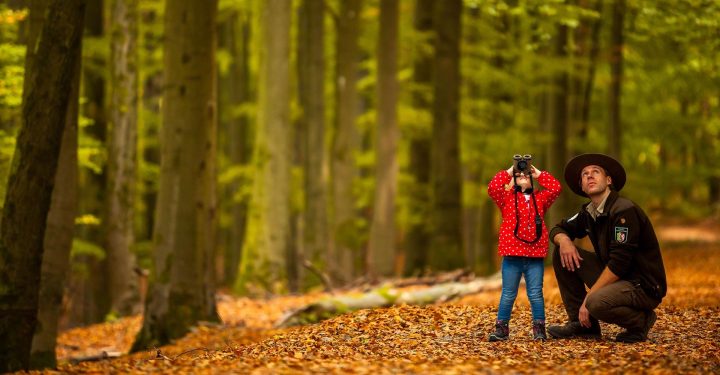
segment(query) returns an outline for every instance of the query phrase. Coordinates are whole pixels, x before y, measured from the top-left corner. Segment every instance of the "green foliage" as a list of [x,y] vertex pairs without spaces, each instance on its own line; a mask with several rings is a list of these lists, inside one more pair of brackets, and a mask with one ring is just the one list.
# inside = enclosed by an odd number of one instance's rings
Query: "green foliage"
[[399,296],[399,295],[396,290],[391,287],[391,285],[383,285],[383,286],[375,290],[375,292],[379,295],[386,301],[387,305],[392,305]]
[[[24,71],[23,66],[26,47],[24,46],[12,43],[0,43],[0,108],[3,114],[10,110],[19,108],[22,102],[23,77]],[[3,118],[5,122],[9,118]]]
[[23,90],[25,55],[26,45],[18,43],[19,28],[20,22],[27,17],[27,10],[11,10],[4,4],[0,4],[0,187],[0,205],[4,200],[7,179],[15,147],[15,137],[21,121],[21,109]]
[[105,258],[106,254],[104,249],[97,244],[77,238],[74,238],[70,254],[71,262],[71,266],[73,274],[78,275],[85,280],[89,275],[88,263],[82,260],[84,258],[94,258],[97,260],[101,260]]

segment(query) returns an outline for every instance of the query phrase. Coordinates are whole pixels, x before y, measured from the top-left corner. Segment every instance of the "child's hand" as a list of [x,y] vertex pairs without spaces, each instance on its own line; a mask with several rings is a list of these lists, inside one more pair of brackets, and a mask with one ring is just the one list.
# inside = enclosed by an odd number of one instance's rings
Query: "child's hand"
[[531,165],[532,177],[536,179],[538,179],[540,174],[543,172],[539,170],[533,165]]
[[512,165],[511,167],[506,170],[506,171],[508,174],[509,175],[512,177],[513,176],[513,172],[514,168]]

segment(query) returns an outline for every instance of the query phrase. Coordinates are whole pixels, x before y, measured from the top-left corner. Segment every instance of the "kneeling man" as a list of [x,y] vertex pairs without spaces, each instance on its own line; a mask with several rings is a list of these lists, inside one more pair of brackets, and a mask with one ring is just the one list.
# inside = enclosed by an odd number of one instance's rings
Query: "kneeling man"
[[[562,221],[551,230],[550,237],[557,246],[553,256],[553,266],[569,322],[561,326],[549,326],[548,332],[552,338],[572,338],[576,337],[601,338],[601,333],[598,320],[622,326],[626,330],[616,336],[617,341],[630,343],[644,341],[657,318],[654,309],[659,305],[667,290],[665,271],[658,241],[650,220],[639,206],[618,194],[626,182],[625,170],[619,162],[609,156],[601,154],[583,154],[571,159],[565,167],[564,176],[567,185],[577,194],[591,199],[576,214]],[[594,253],[576,247],[571,240],[588,235],[594,247]]]

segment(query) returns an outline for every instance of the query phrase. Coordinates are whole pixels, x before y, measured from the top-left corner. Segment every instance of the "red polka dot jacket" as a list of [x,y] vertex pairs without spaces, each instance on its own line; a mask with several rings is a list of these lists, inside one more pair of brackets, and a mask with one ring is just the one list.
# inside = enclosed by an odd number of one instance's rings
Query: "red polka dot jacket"
[[[488,194],[498,206],[502,213],[502,221],[499,234],[498,251],[499,256],[518,256],[542,258],[546,256],[548,251],[548,233],[544,218],[546,212],[559,195],[562,189],[559,181],[546,171],[542,171],[537,180],[544,190],[535,193],[538,211],[542,221],[542,236],[537,242],[530,244],[520,241],[515,237],[514,232],[516,226],[515,193],[512,178],[504,169],[497,173],[488,185]],[[526,199],[523,193],[517,193],[517,206],[520,224],[518,228],[518,236],[524,240],[531,241],[536,238],[535,209],[532,198]]]

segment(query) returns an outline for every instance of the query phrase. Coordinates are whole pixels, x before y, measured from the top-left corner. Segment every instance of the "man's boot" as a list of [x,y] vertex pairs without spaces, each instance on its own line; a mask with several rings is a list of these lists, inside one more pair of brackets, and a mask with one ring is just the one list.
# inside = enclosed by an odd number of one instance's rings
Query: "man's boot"
[[538,340],[545,341],[547,338],[546,332],[545,321],[543,320],[534,320],[533,323],[533,340]]
[[587,328],[582,326],[579,321],[572,321],[560,326],[552,326],[548,327],[547,331],[551,337],[558,339],[578,338],[601,339],[601,329],[598,321],[594,319],[591,319],[591,327]]
[[616,336],[616,342],[631,343],[641,342],[647,340],[648,333],[655,323],[657,318],[657,316],[655,312],[651,310],[647,315],[645,325],[641,328],[629,329],[621,333]]
[[497,320],[495,326],[495,332],[491,333],[488,339],[491,342],[500,341],[504,341],[508,339],[509,335],[509,320]]

